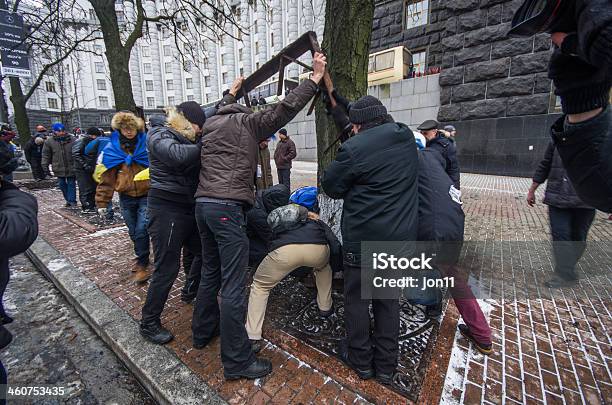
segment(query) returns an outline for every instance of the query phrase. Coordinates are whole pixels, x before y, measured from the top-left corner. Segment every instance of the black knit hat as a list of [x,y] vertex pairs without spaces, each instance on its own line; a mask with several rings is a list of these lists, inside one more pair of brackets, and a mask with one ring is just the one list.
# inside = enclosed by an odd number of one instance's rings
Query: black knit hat
[[96,127],[91,127],[87,129],[86,134],[90,136],[100,136],[102,135],[100,130]]
[[361,124],[372,121],[377,118],[387,115],[387,110],[378,98],[368,95],[362,97],[352,104],[349,111],[349,119],[352,124]]
[[282,134],[286,136],[287,134],[287,130],[285,128],[281,128],[278,132],[280,134]]
[[16,158],[10,148],[9,144],[5,142],[0,140],[0,175],[7,175],[13,172],[17,168],[18,164],[18,158]]
[[201,128],[204,124],[206,120],[206,116],[204,112],[198,103],[194,101],[188,101],[182,103],[177,106],[177,110],[183,114],[188,121],[199,126]]

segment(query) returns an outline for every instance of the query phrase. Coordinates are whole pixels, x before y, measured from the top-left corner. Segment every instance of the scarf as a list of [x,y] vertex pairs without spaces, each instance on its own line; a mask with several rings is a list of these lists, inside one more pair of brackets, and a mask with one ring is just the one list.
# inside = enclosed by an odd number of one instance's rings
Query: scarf
[[110,169],[124,163],[129,166],[135,162],[145,167],[149,167],[149,162],[146,147],[146,134],[142,132],[138,133],[136,137],[136,145],[133,154],[126,153],[121,146],[120,135],[118,131],[114,131],[111,135],[111,139],[103,150],[102,163],[106,169]]

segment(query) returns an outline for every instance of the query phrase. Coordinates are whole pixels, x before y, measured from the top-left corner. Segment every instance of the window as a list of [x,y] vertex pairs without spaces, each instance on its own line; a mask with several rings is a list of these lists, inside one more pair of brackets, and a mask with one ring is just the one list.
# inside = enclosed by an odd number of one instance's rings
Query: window
[[141,48],[142,56],[145,57],[150,57],[150,48],[148,46],[144,46]]
[[101,55],[103,52],[103,47],[100,45],[94,45],[93,49],[96,54]]
[[241,67],[239,70],[240,74],[239,72],[240,76],[244,76],[244,68]]
[[168,91],[173,91],[174,89],[173,80],[167,80],[166,82],[166,86]]
[[107,96],[100,96],[99,99],[99,103],[101,108],[108,108],[109,106],[109,101]]
[[165,56],[169,56],[172,55],[172,47],[169,45],[164,45],[163,50],[163,52]]
[[274,48],[274,33],[271,33],[270,38],[271,47]]
[[259,54],[259,43],[257,42],[255,42],[255,53],[256,55]]
[[191,78],[186,78],[186,89],[193,89],[193,79]]
[[105,67],[103,62],[95,62],[95,72],[98,73],[104,73],[105,71]]
[[93,9],[89,9],[89,19],[91,20],[95,20],[96,18],[95,10]]
[[164,68],[166,73],[172,73],[173,71],[173,67],[171,62],[166,62]]
[[258,25],[256,20],[253,26],[254,32],[256,35],[258,32]]
[[222,81],[223,83],[227,83],[228,81],[228,76],[227,72],[226,72],[222,74]]
[[185,72],[191,72],[193,68],[193,62],[188,60],[189,61],[185,61],[183,67]]
[[168,105],[173,106],[175,103],[175,97],[173,96],[169,96],[168,99]]
[[58,109],[58,103],[57,99],[53,98],[48,98],[48,108],[53,109]]
[[106,81],[103,79],[97,79],[96,82],[96,86],[98,90],[106,90]]
[[153,97],[147,97],[147,107],[150,108],[154,108],[155,106],[155,98]]
[[380,71],[388,69],[393,68],[395,56],[395,51],[390,51],[375,56],[374,65],[375,63],[375,71]]
[[243,50],[241,47],[238,51],[239,62],[242,62],[243,58]]
[[187,101],[194,101],[194,95],[188,95],[187,97]]
[[123,11],[117,10],[116,13],[117,20],[120,24],[125,22],[125,15]]
[[204,79],[205,83],[205,87],[210,87],[210,76],[205,76]]
[[256,69],[257,71],[260,67],[260,62],[256,62]]
[[47,81],[45,84],[47,93],[48,92],[55,92],[55,83],[53,82]]
[[427,24],[428,23],[429,7],[429,0],[406,0],[404,4],[405,10],[405,29],[408,29]]
[[427,54],[428,53],[424,50],[420,51],[416,51],[414,52],[412,57],[413,65],[413,69],[414,73],[424,73],[426,68]]
[[148,91],[154,91],[153,82],[152,80],[145,80],[145,90]]
[[151,74],[152,72],[152,67],[151,63],[144,63],[143,66],[143,72],[146,74]]

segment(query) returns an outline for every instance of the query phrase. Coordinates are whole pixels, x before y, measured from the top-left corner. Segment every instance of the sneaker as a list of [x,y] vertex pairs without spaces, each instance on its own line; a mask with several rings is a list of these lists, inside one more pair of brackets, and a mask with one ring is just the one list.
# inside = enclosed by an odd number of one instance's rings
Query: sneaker
[[247,368],[237,372],[228,372],[224,370],[224,376],[226,380],[234,380],[242,378],[255,379],[263,377],[272,372],[272,365],[269,360],[260,358],[256,358],[256,360],[250,364]]
[[174,337],[171,332],[166,329],[162,327],[160,323],[150,323],[146,324],[141,324],[139,328],[140,334],[147,340],[155,344],[162,345],[167,343],[171,341]]
[[561,288],[568,288],[576,286],[578,283],[578,279],[567,279],[562,277],[555,273],[552,278],[544,282],[545,286],[552,289]]
[[349,358],[348,348],[346,342],[344,341],[339,344],[338,350],[338,354],[342,362],[356,373],[361,380],[366,380],[371,379],[375,377],[375,372],[373,368],[369,368],[361,369],[353,365]]
[[484,355],[488,355],[492,353],[492,344],[486,344],[478,342],[473,336],[470,331],[467,325],[461,323],[458,327],[461,334],[472,343],[477,350]]

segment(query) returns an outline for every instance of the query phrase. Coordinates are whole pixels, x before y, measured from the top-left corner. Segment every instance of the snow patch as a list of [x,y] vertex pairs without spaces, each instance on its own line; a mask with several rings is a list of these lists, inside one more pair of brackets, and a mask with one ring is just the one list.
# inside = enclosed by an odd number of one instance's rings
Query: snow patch
[[98,231],[88,235],[85,237],[98,237],[111,234],[117,233],[122,231],[127,230],[127,226],[118,226],[120,227],[115,227]]
[[69,261],[64,258],[57,258],[59,259],[54,259],[49,262],[47,266],[47,267],[50,272],[55,272],[62,269],[63,268],[70,264]]
[[459,336],[458,332],[455,334],[454,343],[444,385],[442,396],[440,403],[443,404],[450,404],[459,403],[453,396],[452,394],[455,389],[462,390],[464,376],[467,370],[465,370],[468,358],[468,352],[457,345],[457,340]]

